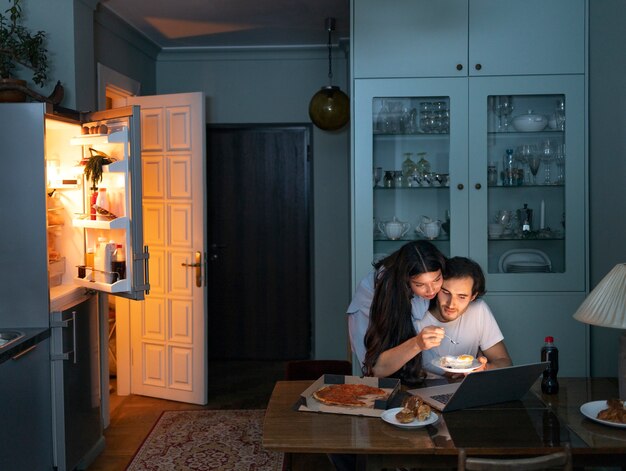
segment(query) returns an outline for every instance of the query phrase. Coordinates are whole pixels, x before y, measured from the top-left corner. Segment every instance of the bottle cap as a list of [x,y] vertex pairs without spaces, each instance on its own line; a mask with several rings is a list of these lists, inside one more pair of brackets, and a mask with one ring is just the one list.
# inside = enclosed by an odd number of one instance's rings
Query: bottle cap
[[553,343],[554,340],[552,336],[546,336],[545,338],[545,342],[549,343]]

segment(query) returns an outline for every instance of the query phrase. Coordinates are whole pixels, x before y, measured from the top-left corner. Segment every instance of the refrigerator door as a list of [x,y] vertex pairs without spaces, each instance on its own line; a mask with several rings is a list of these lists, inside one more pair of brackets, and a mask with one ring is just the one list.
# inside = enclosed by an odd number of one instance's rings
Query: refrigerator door
[[[60,119],[56,115],[48,116],[46,149],[48,194],[57,189],[62,206],[71,218],[70,228],[61,228],[59,234],[49,233],[49,238],[59,241],[51,244],[58,254],[68,257],[68,266],[72,276],[63,276],[63,283],[70,277],[74,284],[99,291],[138,300],[143,299],[150,286],[147,279],[148,248],[143,246],[142,191],[140,144],[140,109],[137,105],[122,108],[80,115],[80,124],[70,132],[64,129],[63,135],[50,123]],[[121,261],[116,267],[111,260],[113,250],[117,250]],[[85,255],[90,247],[95,255],[93,261],[88,261]],[[78,259],[70,254],[81,244]],[[49,204],[48,215],[49,225],[54,206]],[[68,152],[73,154],[71,158],[67,158]],[[76,242],[79,237],[83,243]]]

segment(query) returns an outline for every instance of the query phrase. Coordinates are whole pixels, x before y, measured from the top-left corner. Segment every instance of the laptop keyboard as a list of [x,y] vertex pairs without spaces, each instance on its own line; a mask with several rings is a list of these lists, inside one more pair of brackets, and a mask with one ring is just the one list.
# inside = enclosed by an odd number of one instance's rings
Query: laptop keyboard
[[450,393],[445,393],[447,394],[442,394],[430,396],[434,399],[440,402],[440,403],[447,404],[447,403],[452,396],[454,394]]

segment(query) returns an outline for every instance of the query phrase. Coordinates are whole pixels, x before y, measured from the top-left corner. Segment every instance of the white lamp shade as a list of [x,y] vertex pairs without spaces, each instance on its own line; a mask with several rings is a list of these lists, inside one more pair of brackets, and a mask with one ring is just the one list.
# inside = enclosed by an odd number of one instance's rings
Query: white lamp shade
[[626,329],[626,264],[622,263],[615,266],[600,282],[591,292],[584,301],[573,316],[577,320],[589,324],[600,326],[615,328]]

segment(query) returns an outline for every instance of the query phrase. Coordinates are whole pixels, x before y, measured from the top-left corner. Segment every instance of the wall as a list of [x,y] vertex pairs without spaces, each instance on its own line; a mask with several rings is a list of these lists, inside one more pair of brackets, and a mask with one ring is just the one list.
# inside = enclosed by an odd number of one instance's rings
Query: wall
[[98,6],[94,19],[94,49],[95,61],[141,83],[141,95],[151,95],[156,94],[156,61],[159,50],[155,45],[106,9]]
[[[308,104],[310,99],[322,86],[327,85],[328,51],[323,49],[232,50],[161,52],[157,64],[157,94],[197,91],[204,91],[206,98],[207,122],[216,124],[243,123],[309,123]],[[349,213],[349,125],[342,130],[329,133],[313,128],[313,271],[314,297],[313,341],[315,358],[347,358],[347,329],[345,311],[351,297],[349,277],[350,260]],[[346,93],[347,65],[344,53],[334,52],[333,57],[333,84],[339,85]]]
[[[590,262],[590,286],[591,290],[616,264],[626,262],[626,219],[623,214],[626,203],[626,108],[626,56],[617,52],[626,42],[623,25],[626,21],[626,11],[623,0],[590,0],[590,42],[589,46],[590,64],[589,104],[590,108],[589,184],[590,192],[589,210]],[[618,338],[623,330],[591,326],[591,375],[596,376],[615,376],[617,371],[617,354]]]

